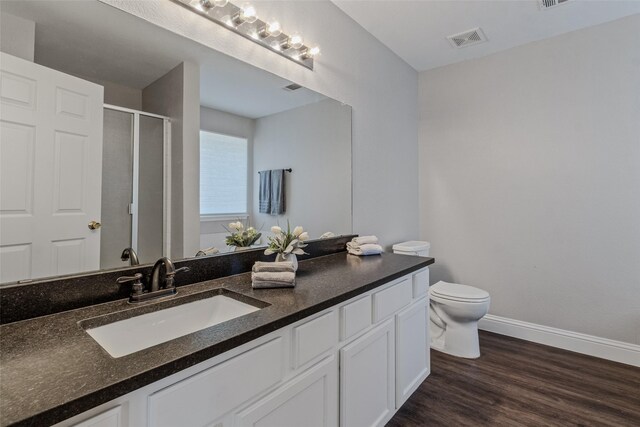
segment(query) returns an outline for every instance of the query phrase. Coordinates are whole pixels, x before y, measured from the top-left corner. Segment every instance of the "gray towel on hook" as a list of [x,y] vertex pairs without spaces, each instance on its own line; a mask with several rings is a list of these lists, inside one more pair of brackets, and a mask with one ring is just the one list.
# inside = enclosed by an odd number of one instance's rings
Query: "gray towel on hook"
[[279,215],[285,213],[286,209],[285,204],[285,169],[279,169],[277,170],[271,170],[271,196],[270,209],[269,213],[272,215]]
[[271,170],[266,170],[264,171],[259,171],[259,212],[269,214],[271,211]]

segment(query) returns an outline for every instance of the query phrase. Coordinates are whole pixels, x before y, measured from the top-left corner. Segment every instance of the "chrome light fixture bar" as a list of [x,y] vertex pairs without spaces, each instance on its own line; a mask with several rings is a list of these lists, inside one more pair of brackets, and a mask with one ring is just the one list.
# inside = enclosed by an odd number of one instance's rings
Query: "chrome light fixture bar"
[[171,0],[176,3],[266,48],[309,69],[313,70],[314,62],[314,57],[318,55],[320,51],[318,47],[312,47],[304,45],[302,37],[298,34],[285,34],[277,21],[264,21],[259,18],[254,7],[248,5],[240,7],[233,4],[226,0]]

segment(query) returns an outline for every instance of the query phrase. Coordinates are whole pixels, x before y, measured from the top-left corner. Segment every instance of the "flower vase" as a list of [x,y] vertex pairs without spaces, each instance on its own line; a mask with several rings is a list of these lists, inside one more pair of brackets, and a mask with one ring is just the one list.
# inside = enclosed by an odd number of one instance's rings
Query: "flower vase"
[[276,257],[275,262],[281,262],[288,261],[292,262],[294,270],[296,272],[298,268],[298,264],[297,257],[295,254],[290,254],[285,257],[282,253],[278,253]]
[[239,252],[246,251],[252,249],[250,246],[246,247],[236,246],[234,246],[234,252]]

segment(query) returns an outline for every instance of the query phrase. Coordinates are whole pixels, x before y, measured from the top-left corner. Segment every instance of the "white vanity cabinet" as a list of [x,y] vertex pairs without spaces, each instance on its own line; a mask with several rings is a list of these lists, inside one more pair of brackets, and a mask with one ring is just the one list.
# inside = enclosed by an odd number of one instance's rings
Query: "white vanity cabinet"
[[429,374],[428,324],[429,302],[424,290],[428,283],[428,269],[426,268],[395,280],[245,344],[60,423],[60,426],[139,427],[143,426],[276,427],[362,427],[383,426]]

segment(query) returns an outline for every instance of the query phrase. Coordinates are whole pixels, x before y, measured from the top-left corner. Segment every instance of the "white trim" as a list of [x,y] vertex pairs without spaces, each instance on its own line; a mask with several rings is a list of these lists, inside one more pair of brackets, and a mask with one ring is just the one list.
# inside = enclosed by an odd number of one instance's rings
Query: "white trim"
[[200,215],[200,222],[214,222],[219,221],[236,220],[240,219],[241,220],[245,220],[250,216],[246,213],[240,213],[236,214],[206,214]]
[[622,363],[640,367],[640,345],[633,344],[555,328],[507,318],[488,314],[479,321],[479,329],[559,348]]
[[171,152],[172,148],[171,131],[171,121],[166,117],[163,121],[164,142],[163,165],[164,169],[163,182],[163,205],[164,209],[163,222],[163,239],[164,241],[163,254],[166,258],[171,256],[171,211],[172,207],[171,202],[171,184],[172,180],[171,173]]
[[134,114],[140,114],[145,116],[157,118],[162,119],[170,120],[170,118],[166,116],[159,115],[138,110],[122,107],[110,104],[105,103],[103,108]]
[[138,245],[139,213],[139,191],[140,167],[139,163],[140,159],[140,116],[137,112],[133,114],[133,178],[132,191],[132,205],[131,240],[131,246],[137,254],[139,251]]

